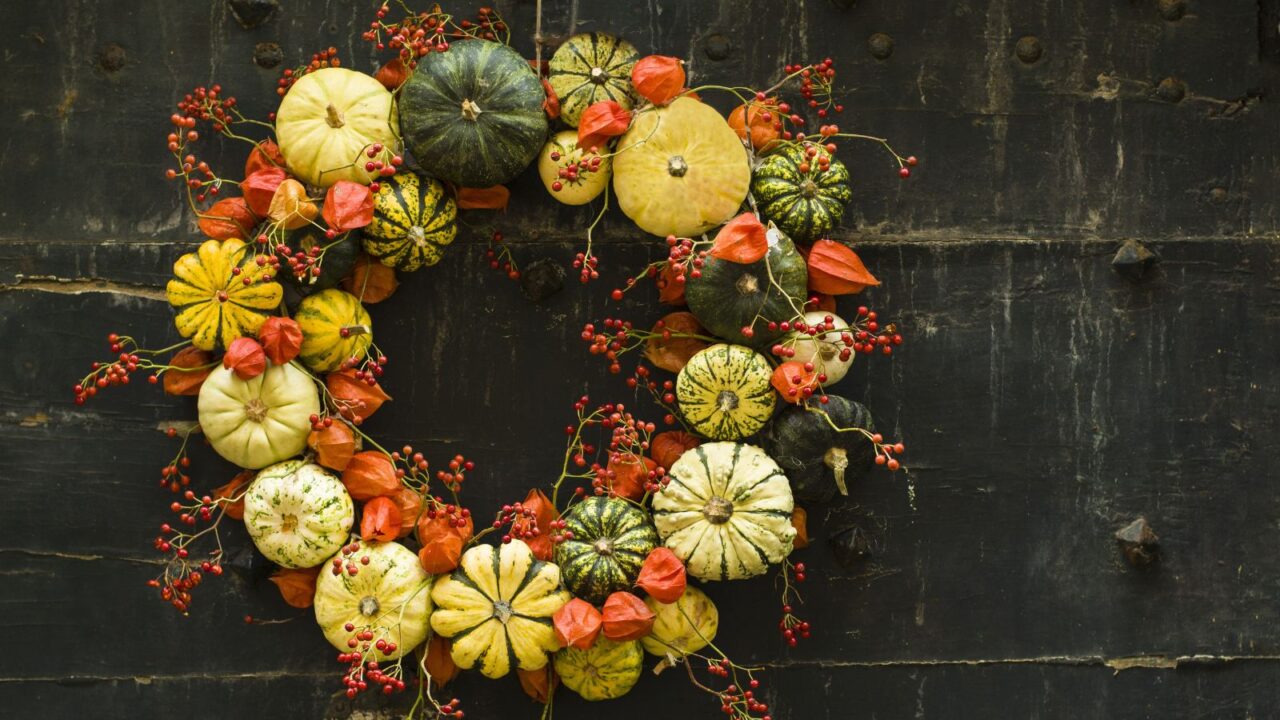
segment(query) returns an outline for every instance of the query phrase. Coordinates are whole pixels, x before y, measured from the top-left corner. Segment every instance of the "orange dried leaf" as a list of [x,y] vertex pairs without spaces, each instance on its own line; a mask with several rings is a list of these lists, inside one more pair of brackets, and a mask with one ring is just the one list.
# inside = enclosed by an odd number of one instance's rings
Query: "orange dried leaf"
[[374,76],[386,89],[395,92],[408,79],[409,73],[401,58],[397,56],[383,65],[375,72]]
[[624,453],[618,453],[610,456],[607,465],[607,471],[611,473],[610,488],[615,495],[637,501],[643,497],[646,491],[645,486],[651,480],[649,473],[656,469],[657,463],[646,457],[641,457]]
[[286,162],[276,142],[268,139],[257,144],[247,157],[244,172],[244,177],[248,177],[258,171],[271,168],[283,170],[286,166]]
[[402,485],[397,475],[391,459],[380,451],[366,451],[353,454],[342,473],[342,482],[353,499],[360,501],[395,494]]
[[701,444],[700,439],[690,433],[683,431],[665,431],[654,436],[650,442],[649,454],[658,464],[667,470],[687,451],[696,447]]
[[510,197],[510,191],[504,185],[496,185],[485,188],[470,188],[462,187],[457,190],[456,204],[459,209],[483,209],[506,210]]
[[267,215],[272,221],[279,223],[286,229],[296,229],[309,225],[319,214],[319,209],[315,203],[309,199],[305,186],[296,179],[287,178],[278,185],[269,205]]
[[806,303],[806,310],[815,311],[821,311],[834,313],[838,310],[834,296],[823,293],[810,293],[811,297],[811,302]]
[[241,239],[248,238],[259,220],[249,208],[244,197],[233,197],[220,200],[198,215],[198,224],[200,231],[210,238],[220,240],[235,238]]
[[717,234],[709,253],[713,257],[740,264],[749,264],[754,263],[765,257],[769,250],[766,228],[752,212],[745,212],[728,222]]
[[686,568],[674,552],[665,547],[659,547],[650,552],[642,566],[636,585],[660,602],[667,604],[675,602],[683,595],[687,585]]
[[733,128],[740,138],[746,139],[749,127],[751,146],[758,151],[770,150],[777,143],[781,131],[775,124],[779,119],[777,107],[778,98],[767,98],[764,102],[756,101],[735,108],[728,117],[728,124]]
[[422,547],[419,552],[419,561],[425,571],[431,574],[439,574],[449,572],[457,567],[465,544],[472,537],[473,525],[471,517],[464,518],[462,527],[455,526],[445,514],[442,513],[433,518],[426,514],[421,515],[417,524],[417,536]]
[[781,364],[774,370],[771,379],[771,383],[776,391],[780,394],[785,401],[798,404],[809,398],[818,386],[818,374],[815,369],[805,369],[805,364],[798,361],[789,361]]
[[561,645],[587,651],[591,648],[602,629],[603,619],[601,612],[589,603],[579,598],[573,598],[558,610],[553,617],[553,625],[557,638]]
[[287,176],[284,170],[277,166],[265,167],[247,175],[240,185],[240,190],[252,212],[259,217],[267,217],[271,207],[272,200],[278,187],[283,183]]
[[[524,539],[538,559],[546,561],[551,561],[554,553],[554,546],[551,540],[550,523],[558,518],[558,513],[548,497],[539,489],[530,489],[523,502],[523,507],[533,511],[539,534],[534,537]],[[516,520],[515,527],[519,529],[529,529],[530,522],[526,519]]]
[[[212,353],[189,346],[174,355],[169,361],[170,369],[165,371],[162,377],[165,394],[184,396],[197,395],[201,386],[212,370],[214,363]],[[189,370],[177,368],[195,368]]]
[[291,361],[298,355],[303,339],[303,334],[299,325],[296,321],[290,318],[272,316],[267,319],[259,330],[258,338],[267,357],[274,365],[283,365]]
[[253,479],[256,475],[255,471],[247,470],[236,475],[227,483],[213,490],[212,494],[215,499],[226,499],[235,501],[226,505],[226,516],[236,520],[242,520],[244,512],[244,501],[243,497]]
[[373,220],[374,204],[372,193],[367,185],[345,180],[340,180],[329,187],[325,197],[322,215],[327,226],[339,233],[368,226]]
[[807,513],[801,506],[795,506],[792,512],[791,519],[791,523],[797,532],[793,543],[793,549],[803,549],[809,545],[809,537],[807,531]]
[[553,120],[559,118],[561,112],[559,99],[556,93],[549,83],[544,77],[541,81],[546,95],[542,106],[548,118]]
[[820,239],[814,243],[807,257],[809,288],[813,291],[832,295],[853,294],[860,292],[867,287],[879,285],[879,281],[868,271],[856,253],[845,245],[828,239]]
[[315,454],[315,462],[322,466],[342,473],[354,455],[356,444],[353,430],[346,422],[336,421],[321,430],[313,430],[308,436],[308,446]]
[[658,55],[651,55],[641,59],[633,66],[631,78],[633,86],[638,94],[656,105],[665,105],[677,96],[685,86],[686,76],[682,61],[678,58]]
[[367,541],[373,540],[384,542],[395,540],[398,536],[401,521],[399,508],[390,497],[376,497],[363,505],[360,529],[361,538]]
[[677,374],[694,355],[709,346],[707,342],[697,338],[687,337],[680,337],[680,335],[700,335],[706,333],[692,313],[681,311],[668,314],[659,320],[652,330],[655,335],[646,341],[645,356],[655,366]]
[[383,403],[392,399],[382,389],[380,384],[371,386],[355,377],[355,370],[348,369],[328,374],[326,378],[326,386],[336,405],[339,412],[344,418],[351,420],[356,417],[367,419],[377,411]]
[[655,613],[636,595],[626,591],[619,591],[609,595],[602,608],[602,628],[604,636],[616,642],[636,640],[649,634],[654,626]]
[[664,304],[679,306],[686,304],[685,293],[685,282],[680,281],[674,267],[668,263],[656,277],[655,281],[659,289],[659,301]]
[[435,684],[442,687],[454,679],[460,671],[451,656],[451,644],[449,640],[438,634],[433,634],[427,645],[425,664],[426,670]]
[[394,494],[389,496],[396,504],[400,511],[401,519],[400,531],[397,537],[404,538],[414,531],[418,521],[422,515],[423,505],[423,499],[420,493],[409,488],[403,486]]
[[595,147],[603,147],[609,138],[623,134],[629,126],[631,117],[630,111],[624,109],[615,101],[607,100],[592,104],[583,113],[578,124],[578,148],[586,150]]
[[354,264],[351,272],[341,281],[344,289],[356,296],[365,304],[375,304],[384,300],[392,295],[398,286],[398,282],[394,269],[385,265],[365,254],[361,254]]
[[223,367],[232,370],[240,380],[249,380],[262,374],[266,369],[267,359],[262,347],[256,340],[248,337],[239,337],[234,340],[227,349],[222,360]]
[[296,608],[308,608],[312,606],[314,601],[316,582],[320,566],[312,568],[293,569],[289,568],[278,568],[272,575],[270,579],[278,588],[285,603]]
[[559,678],[555,671],[552,663],[548,662],[544,667],[536,670],[525,670],[517,667],[517,674],[523,691],[532,699],[544,705],[548,703],[554,691],[559,686]]

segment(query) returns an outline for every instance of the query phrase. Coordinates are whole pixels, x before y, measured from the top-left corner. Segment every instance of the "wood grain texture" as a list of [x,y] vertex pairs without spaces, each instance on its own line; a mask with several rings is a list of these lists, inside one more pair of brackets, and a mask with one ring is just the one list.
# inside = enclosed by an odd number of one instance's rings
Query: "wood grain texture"
[[[1268,717],[1280,703],[1280,560],[1280,487],[1272,482],[1280,457],[1280,244],[1280,175],[1274,58],[1261,51],[1258,2],[1189,2],[1181,20],[1163,20],[1154,2],[860,1],[850,10],[830,1],[547,2],[544,20],[550,35],[597,28],[626,36],[641,49],[686,57],[693,82],[770,82],[782,63],[830,55],[852,86],[845,123],[883,134],[924,159],[916,178],[904,184],[872,145],[847,151],[856,194],[841,230],[884,284],[841,306],[869,303],[901,324],[909,341],[891,361],[860,359],[836,391],[867,403],[881,428],[907,442],[909,473],[871,475],[841,505],[813,509],[804,613],[815,637],[793,650],[776,637],[776,601],[770,579],[706,588],[721,608],[726,651],[771,668],[764,678],[774,718]],[[0,659],[0,705],[18,717],[226,717],[228,707],[281,718],[371,718],[337,697],[339,668],[308,612],[285,607],[242,531],[228,534],[230,574],[203,587],[189,619],[161,607],[142,583],[157,570],[148,540],[169,514],[157,473],[176,447],[156,426],[194,416],[194,400],[164,397],[142,382],[76,408],[69,389],[90,361],[106,356],[105,333],[127,329],[153,346],[177,339],[161,292],[173,260],[199,242],[176,191],[163,180],[165,122],[172,100],[194,84],[221,81],[251,113],[269,110],[276,74],[251,63],[255,43],[278,41],[290,63],[332,43],[360,70],[374,63],[355,36],[369,15],[363,4],[294,0],[263,27],[240,29],[223,3],[68,2],[0,6],[8,110],[0,115],[0,334],[7,350],[0,380],[0,460],[9,500],[0,505],[0,593],[15,631],[55,650]],[[583,322],[614,314],[649,322],[662,314],[652,290],[607,303],[607,291],[663,251],[615,212],[602,228],[603,279],[534,305],[482,262],[485,236],[501,228],[523,263],[546,255],[566,265],[591,211],[557,207],[527,173],[507,214],[466,213],[467,227],[439,266],[405,277],[395,297],[370,309],[378,341],[391,357],[386,386],[394,399],[367,426],[390,446],[412,441],[438,463],[460,451],[479,463],[465,496],[483,512],[555,478],[572,399],[628,396],[577,338]],[[712,717],[717,709],[679,677],[645,678],[627,700],[594,707],[562,695],[557,718],[640,717],[656,698],[677,717]],[[538,716],[514,682],[466,678],[456,687],[470,718]],[[1139,572],[1121,560],[1111,533],[1139,514],[1161,535],[1161,561]],[[1154,277],[1133,285],[1108,266],[1120,238],[1138,237],[1163,255]],[[872,556],[859,567],[841,568],[824,538],[854,522],[871,535]],[[531,55],[532,2],[496,2],[519,31],[515,46]],[[233,470],[204,447],[193,454],[199,486],[220,485]],[[864,44],[873,31],[894,37],[893,55],[877,61]],[[1013,48],[1025,34],[1040,38],[1043,57],[1026,65]],[[124,67],[108,72],[97,60],[107,42],[125,48]],[[1162,101],[1154,89],[1168,76],[1186,83],[1181,102]],[[211,143],[208,158],[231,169],[242,151]],[[707,55],[719,34],[729,45],[723,60]],[[244,614],[293,621],[248,627]]]

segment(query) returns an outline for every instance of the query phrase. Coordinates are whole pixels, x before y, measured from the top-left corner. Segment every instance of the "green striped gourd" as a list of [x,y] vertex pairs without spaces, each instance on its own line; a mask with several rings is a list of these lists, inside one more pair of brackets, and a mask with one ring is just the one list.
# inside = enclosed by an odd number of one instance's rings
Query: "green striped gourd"
[[564,685],[589,701],[597,701],[615,699],[623,696],[636,684],[640,677],[644,655],[639,640],[617,642],[601,637],[586,651],[569,646],[557,652],[554,659],[554,668]]
[[[753,173],[751,191],[763,214],[796,242],[808,243],[825,236],[838,225],[852,196],[849,173],[843,163],[833,157],[821,146],[791,144],[778,149],[763,160]],[[817,160],[820,156],[829,158],[829,167],[821,169]],[[815,157],[806,156],[806,147],[815,149]]]
[[374,199],[374,213],[372,223],[364,230],[363,245],[365,251],[386,265],[404,271],[412,271],[438,263],[446,247],[454,241],[457,231],[455,201],[447,195],[440,181],[408,171],[402,171],[380,183]]
[[548,63],[549,75],[548,81],[560,102],[560,116],[569,126],[577,127],[584,109],[597,102],[613,100],[625,110],[631,109],[634,100],[632,92],[631,76],[632,70],[640,55],[636,48],[627,41],[605,33],[589,32],[572,36],[558,48]]
[[736,440],[755,434],[767,423],[775,408],[777,396],[770,382],[772,369],[764,356],[746,347],[721,343],[708,347],[694,355],[678,374],[676,385],[676,398],[681,415],[693,430],[713,440]]
[[372,324],[368,313],[355,296],[340,289],[331,288],[304,298],[299,305],[295,318],[303,333],[303,341],[298,358],[311,370],[323,373],[339,370],[347,359],[364,356],[372,342]]
[[555,549],[555,560],[560,566],[566,587],[576,596],[599,605],[613,592],[629,588],[634,582],[647,555],[657,545],[658,536],[646,512],[623,499],[594,496],[587,498],[570,509],[565,516],[566,530],[572,533],[573,538],[557,545]]

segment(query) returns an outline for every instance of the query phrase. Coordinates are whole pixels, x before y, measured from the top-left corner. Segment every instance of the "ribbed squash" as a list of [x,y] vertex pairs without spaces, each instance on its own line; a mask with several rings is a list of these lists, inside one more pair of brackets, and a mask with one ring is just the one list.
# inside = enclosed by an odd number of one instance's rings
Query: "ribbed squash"
[[[806,332],[792,331],[785,344],[795,351],[795,355],[789,359],[797,362],[813,364],[815,372],[826,376],[823,385],[831,385],[843,379],[853,364],[856,354],[842,342],[840,329],[847,328],[848,324],[840,316],[825,311],[811,311],[804,314],[804,320],[807,326],[819,327],[825,323],[826,317],[830,316],[835,329],[827,332],[810,335]],[[849,350],[847,357],[841,360],[841,355],[845,350]]]
[[633,102],[631,78],[632,69],[641,56],[631,43],[605,33],[590,32],[572,36],[558,48],[548,63],[549,83],[556,94],[560,105],[560,118],[570,126],[576,127],[584,110],[594,103],[609,100],[615,101],[624,109],[631,109]]
[[304,449],[311,429],[310,416],[320,411],[318,392],[311,377],[292,363],[279,366],[269,365],[263,373],[248,380],[242,380],[233,371],[221,366],[216,367],[201,386],[198,398],[198,415],[201,431],[217,453],[237,466],[248,469],[258,469],[293,457]]
[[731,580],[751,577],[764,573],[769,564],[779,562],[790,553],[796,532],[790,521],[795,502],[787,479],[777,464],[758,447],[728,442],[703,444],[685,453],[669,470],[670,484],[653,498],[653,515],[656,526],[664,542],[685,564],[690,575],[705,580]]
[[617,642],[601,637],[587,651],[567,646],[555,654],[554,668],[564,685],[589,701],[599,701],[619,698],[626,694],[639,681],[644,655],[638,640]]
[[693,430],[713,440],[736,440],[752,435],[765,426],[774,411],[777,395],[771,384],[772,368],[763,355],[743,346],[724,344],[717,344],[698,352],[679,372],[676,385],[676,396],[680,413]]
[[[364,659],[389,662],[407,654],[426,640],[429,630],[431,577],[422,570],[416,554],[398,543],[357,541],[360,548],[344,560],[355,564],[359,572],[354,576],[344,571],[335,575],[329,567],[322,568],[317,579],[314,606],[316,619],[329,642],[342,653],[351,652],[348,642],[355,633],[367,630],[374,634]],[[394,652],[384,653],[375,648],[379,639],[396,645]],[[356,627],[354,631],[345,630],[348,623]],[[333,559],[344,559],[340,554]]]
[[525,670],[535,670],[546,666],[549,652],[554,652],[559,645],[550,619],[571,597],[560,585],[560,571],[556,565],[537,560],[524,541],[514,539],[496,549],[488,545],[476,545],[464,553],[456,570],[450,575],[440,576],[430,593],[437,608],[431,617],[431,625],[436,632],[451,639],[451,657],[460,668],[468,669],[478,666],[482,674],[491,678],[503,677],[515,667]]
[[[781,330],[768,330],[769,321],[780,322],[796,317],[807,298],[808,270],[804,259],[791,241],[773,226],[766,231],[770,251],[761,260],[751,264],[742,264],[707,256],[699,278],[690,278],[685,284],[685,297],[690,310],[703,326],[722,338],[754,347],[768,347],[784,334]],[[742,332],[743,327],[752,327],[753,333],[749,339]]]
[[276,113],[275,130],[278,144],[291,172],[305,183],[325,188],[343,179],[365,184],[377,178],[377,172],[367,172],[365,150],[373,144],[380,144],[389,149],[396,148],[399,140],[399,123],[393,95],[378,81],[368,75],[344,68],[323,68],[308,73],[297,80],[284,97]]
[[366,228],[363,241],[365,251],[387,265],[403,271],[412,271],[439,263],[445,247],[453,242],[457,233],[455,201],[445,193],[443,185],[439,181],[408,171],[403,171],[381,182],[374,198],[374,214],[372,223]]
[[[577,166],[584,160],[588,162],[601,155],[577,148],[577,132],[566,129],[556,134],[546,144],[540,154],[538,162],[539,176],[552,198],[566,205],[583,205],[594,199],[607,187],[612,171],[612,158],[602,157],[598,171],[588,172],[579,169],[575,178],[562,177],[560,173],[569,168]],[[560,184],[560,189],[555,189],[556,182]]]
[[572,507],[563,518],[573,538],[555,546],[555,556],[566,586],[574,595],[595,604],[600,604],[613,592],[630,588],[636,579],[647,555],[658,543],[657,533],[644,510],[622,499],[591,496]]
[[840,432],[836,428],[861,428],[873,433],[875,429],[870,412],[863,404],[830,394],[826,404],[813,403],[813,411],[799,405],[788,407],[773,420],[761,438],[765,448],[787,474],[795,497],[803,503],[823,503],[831,500],[837,492],[847,496],[849,483],[865,476],[874,465],[875,447],[866,435],[856,431]]
[[337,370],[350,358],[363,356],[372,343],[372,325],[368,313],[356,297],[342,290],[333,288],[309,296],[300,303],[295,318],[304,334],[299,358],[308,368],[321,373]]
[[629,129],[619,140],[613,166],[614,189],[621,210],[643,230],[654,235],[688,237],[700,235],[725,222],[735,215],[746,198],[751,174],[747,151],[742,142],[715,109],[689,97],[679,97],[666,107],[652,108],[636,114]]
[[708,596],[697,588],[690,586],[675,603],[662,603],[651,597],[645,599],[646,605],[656,614],[651,634],[639,639],[643,647],[649,653],[660,656],[674,655],[679,656],[697,652],[714,640],[718,630],[719,617],[717,608]]
[[[763,214],[796,242],[807,243],[824,236],[837,226],[852,195],[849,183],[849,173],[843,164],[818,145],[805,146],[790,144],[770,154],[754,171],[750,190]],[[819,169],[818,157],[830,158],[827,169]],[[814,157],[807,157],[806,146],[816,151]]]
[[[237,239],[206,240],[196,252],[181,256],[173,265],[174,276],[166,286],[166,298],[176,311],[175,324],[181,336],[191,339],[196,348],[210,350],[225,346],[238,337],[256,334],[269,314],[279,306],[283,293],[280,284],[274,281],[262,282],[267,267],[257,265],[249,254],[245,243]],[[234,268],[240,268],[239,275],[233,273]]]
[[413,76],[401,87],[400,110],[405,139],[414,157],[429,175],[466,187],[487,187],[510,181],[533,161],[546,138],[548,127],[542,104],[546,96],[540,80],[521,55],[506,45],[482,40],[464,40],[453,43],[446,53],[431,53],[421,59]]
[[307,568],[319,565],[339,550],[347,541],[354,519],[354,505],[341,480],[318,465],[295,459],[271,465],[258,473],[244,496],[244,521],[248,532],[255,545],[268,560],[287,568]]

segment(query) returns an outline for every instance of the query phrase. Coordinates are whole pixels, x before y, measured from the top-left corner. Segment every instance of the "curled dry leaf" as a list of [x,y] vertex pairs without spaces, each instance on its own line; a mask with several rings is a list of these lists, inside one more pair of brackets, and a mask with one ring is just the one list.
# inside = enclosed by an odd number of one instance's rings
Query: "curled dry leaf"
[[363,501],[394,494],[402,486],[391,460],[380,451],[363,451],[352,455],[342,473],[342,482],[353,499]]
[[451,656],[451,644],[449,640],[438,634],[433,633],[427,645],[426,654],[424,665],[433,682],[437,685],[442,687],[454,679],[460,671]]
[[665,431],[656,435],[651,439],[649,451],[651,456],[658,464],[667,470],[687,451],[696,447],[701,444],[701,440],[693,434],[683,431]]
[[256,340],[248,337],[239,337],[234,340],[227,349],[222,360],[223,367],[231,370],[242,380],[249,380],[262,374],[266,369],[267,359],[262,347]]
[[298,323],[291,318],[272,316],[265,321],[259,330],[258,338],[267,357],[274,365],[284,365],[291,361],[298,355],[303,339],[303,334]]
[[633,66],[631,78],[634,89],[638,94],[656,105],[666,105],[685,88],[686,74],[681,60],[671,56],[651,55],[641,59]]
[[485,188],[457,188],[456,206],[460,209],[483,209],[506,210],[510,197],[510,191],[504,185],[497,185]]
[[397,539],[401,521],[399,508],[390,497],[376,497],[363,505],[360,529],[361,538],[367,541],[388,542]]
[[553,664],[548,662],[544,667],[536,670],[527,670],[517,667],[517,673],[522,690],[532,699],[544,705],[548,703],[554,691],[559,686],[559,676],[555,673]]
[[[524,539],[537,559],[547,561],[553,560],[554,546],[551,540],[550,523],[558,518],[558,513],[548,497],[539,489],[530,489],[523,502],[523,507],[533,511],[536,524],[539,532],[537,536]],[[514,529],[529,529],[530,522],[526,519],[521,519],[516,521]]]
[[753,101],[733,109],[728,118],[728,124],[733,128],[740,138],[746,139],[749,127],[751,146],[758,151],[770,150],[777,142],[781,131],[774,125],[778,118],[777,111],[778,98],[774,97],[761,102]]
[[771,384],[785,401],[798,404],[807,399],[818,386],[818,373],[814,370],[806,369],[805,364],[797,361],[788,361],[779,365],[774,371],[771,378]]
[[397,537],[404,538],[414,531],[423,511],[423,499],[420,493],[402,485],[398,491],[389,497],[395,502],[400,511],[401,521],[400,531]]
[[709,253],[713,257],[740,264],[751,264],[759,261],[768,253],[769,247],[766,228],[752,212],[744,212],[724,225],[717,234]]
[[654,279],[659,289],[659,301],[663,304],[678,306],[686,305],[685,292],[685,282],[680,281],[674,267],[668,263]]
[[793,543],[793,549],[802,549],[808,546],[810,541],[807,530],[807,512],[801,506],[795,506],[792,512],[791,519],[791,523],[797,532]]
[[347,423],[339,420],[320,430],[312,430],[308,437],[308,446],[315,454],[315,462],[324,467],[340,472],[344,472],[355,452],[356,444],[354,432]]
[[212,370],[214,363],[212,353],[189,346],[175,354],[169,361],[171,368],[165,371],[162,377],[165,394],[184,396],[197,395],[201,386]]
[[394,270],[365,254],[361,254],[354,263],[352,270],[342,281],[343,289],[359,298],[363,304],[375,304],[384,300],[392,295],[399,285]]
[[668,314],[660,319],[652,330],[655,335],[646,341],[645,356],[655,366],[671,372],[679,372],[695,354],[709,346],[706,341],[692,337],[680,337],[680,335],[702,335],[706,332],[691,312],[679,311]]
[[420,564],[427,573],[436,574],[450,572],[458,566],[463,547],[471,538],[473,531],[473,523],[470,517],[464,518],[461,527],[456,526],[442,513],[433,518],[426,514],[421,515],[417,524],[417,536],[421,547],[419,554]]
[[828,239],[819,239],[812,245],[807,257],[809,288],[813,291],[832,295],[853,294],[860,292],[867,287],[879,285],[879,281],[868,271],[856,253],[845,245]]
[[235,501],[226,505],[226,516],[236,520],[242,520],[244,512],[244,495],[256,475],[255,471],[247,470],[237,474],[227,483],[214,489],[211,493],[215,499],[226,499]]
[[650,479],[649,473],[656,469],[657,463],[649,458],[623,453],[618,453],[610,456],[607,465],[607,469],[612,475],[609,486],[615,495],[635,501],[639,501],[645,494],[645,485]]
[[326,378],[326,386],[336,406],[336,410],[345,418],[349,420],[359,417],[363,421],[375,413],[383,403],[392,400],[382,389],[380,384],[371,386],[364,381],[356,378],[353,368],[328,374]]
[[374,211],[373,195],[368,186],[348,180],[340,180],[329,187],[325,197],[322,215],[326,225],[337,232],[344,232],[364,227],[372,223]]
[[602,613],[589,603],[579,598],[573,598],[558,610],[553,617],[553,625],[557,638],[561,645],[587,651],[594,643],[601,631],[603,623]]
[[285,603],[296,608],[308,608],[313,605],[317,578],[320,567],[294,569],[290,568],[278,568],[272,575],[270,579],[278,588]]
[[397,91],[408,78],[409,73],[401,58],[397,56],[383,65],[375,72],[374,77],[389,91]]
[[259,217],[267,217],[271,207],[272,200],[279,186],[283,183],[287,176],[284,170],[278,167],[270,166],[255,171],[245,177],[240,186],[241,192],[253,213]]
[[686,568],[674,552],[665,547],[658,547],[648,554],[635,584],[660,602],[667,604],[675,602],[683,595],[687,585]]
[[201,232],[210,238],[218,240],[249,238],[259,219],[250,209],[244,197],[234,197],[221,199],[198,215],[198,225]]
[[545,94],[545,98],[542,105],[545,112],[549,119],[553,120],[559,118],[560,114],[560,103],[557,95],[547,79],[543,78],[541,80]]
[[251,150],[245,164],[244,177],[248,177],[261,170],[270,169],[283,170],[286,166],[286,161],[282,154],[278,145],[274,140],[268,139],[260,142]]
[[592,104],[582,113],[578,127],[578,148],[586,150],[603,147],[609,138],[624,134],[630,125],[631,112],[624,109],[615,101],[607,100]]
[[616,642],[636,640],[649,634],[654,626],[655,613],[637,596],[627,591],[619,591],[609,595],[602,608],[602,628],[604,636]]
[[296,179],[287,178],[278,185],[268,207],[267,217],[287,229],[296,229],[309,225],[319,214],[319,209],[315,203],[309,199],[305,186]]

